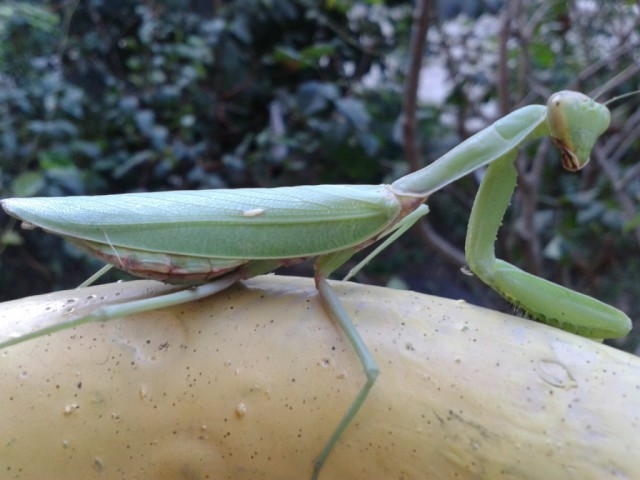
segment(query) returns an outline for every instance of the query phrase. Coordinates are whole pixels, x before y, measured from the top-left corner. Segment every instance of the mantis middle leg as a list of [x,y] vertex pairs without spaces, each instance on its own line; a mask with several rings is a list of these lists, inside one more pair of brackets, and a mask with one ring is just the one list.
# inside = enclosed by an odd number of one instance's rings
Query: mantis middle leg
[[[349,315],[344,308],[336,293],[326,280],[331,273],[351,257],[358,250],[353,248],[320,257],[316,262],[315,284],[326,311],[341,328],[362,364],[366,379],[363,385],[337,426],[323,449],[314,462],[312,480],[317,480],[323,465],[338,441],[352,420],[364,403],[374,385],[379,373],[379,369],[373,357],[358,332]],[[389,232],[389,236],[371,253],[355,267],[350,271],[345,280],[357,273],[362,267],[414,224],[418,220],[429,212],[427,205],[422,205],[403,219]]]

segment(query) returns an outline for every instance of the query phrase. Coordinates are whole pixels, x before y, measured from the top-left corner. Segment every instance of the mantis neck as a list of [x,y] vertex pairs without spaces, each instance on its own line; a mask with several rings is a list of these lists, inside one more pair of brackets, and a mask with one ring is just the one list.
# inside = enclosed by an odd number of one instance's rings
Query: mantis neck
[[426,198],[432,193],[455,181],[459,178],[482,166],[490,163],[517,149],[525,140],[537,138],[548,134],[549,130],[546,120],[546,107],[539,105],[531,105],[517,110],[504,117],[491,126],[477,133],[426,167],[397,180],[391,185],[391,189],[396,195]]

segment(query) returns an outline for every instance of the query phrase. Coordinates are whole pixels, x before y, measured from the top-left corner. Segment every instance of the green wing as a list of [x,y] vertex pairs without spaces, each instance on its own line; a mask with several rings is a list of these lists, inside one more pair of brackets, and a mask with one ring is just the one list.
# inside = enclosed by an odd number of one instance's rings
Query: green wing
[[354,246],[378,234],[394,222],[400,211],[400,204],[385,186],[363,185],[323,185],[256,189],[240,189],[121,194],[117,195],[41,198],[18,198],[2,200],[2,206],[9,214],[52,233],[111,245],[153,252],[206,257],[244,259],[271,259],[313,256]]

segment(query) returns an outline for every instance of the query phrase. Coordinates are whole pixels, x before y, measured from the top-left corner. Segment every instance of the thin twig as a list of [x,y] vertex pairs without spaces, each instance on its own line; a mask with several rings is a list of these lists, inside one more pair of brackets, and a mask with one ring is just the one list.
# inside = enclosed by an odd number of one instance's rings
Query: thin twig
[[423,58],[425,49],[426,37],[430,16],[430,2],[426,0],[418,0],[415,7],[410,47],[409,66],[404,87],[402,124],[404,153],[411,171],[415,171],[420,168],[419,153],[419,147],[417,137],[417,121],[416,117],[417,103],[417,95]]
[[[417,136],[417,95],[422,64],[424,55],[427,32],[432,14],[432,2],[428,0],[418,0],[415,8],[410,46],[410,53],[409,66],[404,86],[402,126],[404,152],[411,171],[415,171],[420,168],[419,147]],[[446,260],[458,266],[466,264],[464,253],[449,243],[434,230],[427,221],[419,221],[417,231],[425,243],[438,252]]]

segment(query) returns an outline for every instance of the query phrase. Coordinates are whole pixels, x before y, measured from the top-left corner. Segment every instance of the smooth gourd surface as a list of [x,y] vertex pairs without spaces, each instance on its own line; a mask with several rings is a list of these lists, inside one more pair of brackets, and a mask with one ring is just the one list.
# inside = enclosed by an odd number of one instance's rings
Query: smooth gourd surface
[[[56,333],[0,352],[0,474],[1,478],[94,479],[308,479],[313,462],[364,380],[362,367],[340,330],[326,316],[310,279],[267,276],[253,279],[203,301]],[[525,479],[567,479],[640,478],[640,461],[637,455],[640,395],[640,359],[558,329],[453,301],[412,293],[346,283],[332,282],[382,371],[368,399],[328,459],[319,479]],[[93,306],[144,296],[171,288],[155,282],[137,281],[56,293],[0,304],[0,336],[15,335],[59,318],[66,319]]]

